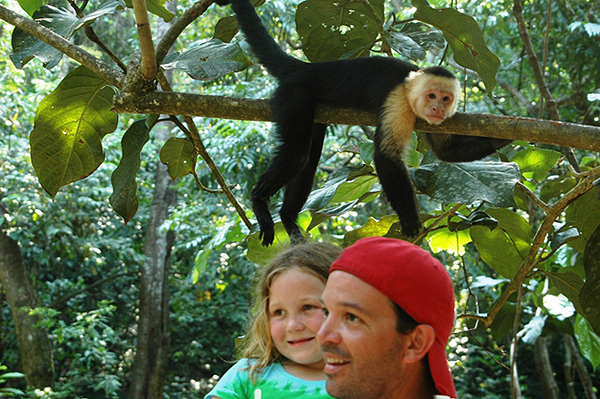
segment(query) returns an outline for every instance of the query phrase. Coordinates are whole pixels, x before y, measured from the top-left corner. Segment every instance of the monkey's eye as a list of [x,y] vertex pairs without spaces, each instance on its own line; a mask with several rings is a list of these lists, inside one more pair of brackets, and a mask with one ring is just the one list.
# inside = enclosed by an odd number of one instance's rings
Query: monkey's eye
[[444,98],[443,96],[443,101],[446,102],[450,100],[450,97],[449,96],[445,96]]
[[428,97],[430,98],[428,99],[435,99],[436,97],[434,93],[429,93]]

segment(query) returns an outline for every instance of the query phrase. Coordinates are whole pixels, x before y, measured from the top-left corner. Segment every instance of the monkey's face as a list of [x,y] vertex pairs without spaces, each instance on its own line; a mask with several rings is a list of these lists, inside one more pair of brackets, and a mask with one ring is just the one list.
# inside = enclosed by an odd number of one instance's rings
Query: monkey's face
[[410,75],[407,86],[410,106],[415,114],[429,123],[435,125],[439,124],[451,116],[455,113],[460,92],[460,84],[455,78],[451,78],[424,73],[417,72]]
[[417,116],[425,120],[430,124],[436,125],[441,123],[448,117],[452,116],[454,112],[453,105],[455,101],[453,93],[433,88],[423,92],[417,102],[415,109]]

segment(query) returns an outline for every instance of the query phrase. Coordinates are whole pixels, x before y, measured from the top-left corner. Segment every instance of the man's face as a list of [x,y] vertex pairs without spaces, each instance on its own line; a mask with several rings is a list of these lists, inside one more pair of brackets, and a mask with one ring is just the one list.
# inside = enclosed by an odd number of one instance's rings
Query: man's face
[[322,297],[326,318],[318,333],[317,338],[321,345],[325,361],[326,385],[328,393],[336,398],[345,399],[393,398],[401,391],[404,384],[402,354],[404,350],[404,337],[396,331],[397,317],[390,300],[378,290],[351,274],[341,271],[333,271],[329,277]]

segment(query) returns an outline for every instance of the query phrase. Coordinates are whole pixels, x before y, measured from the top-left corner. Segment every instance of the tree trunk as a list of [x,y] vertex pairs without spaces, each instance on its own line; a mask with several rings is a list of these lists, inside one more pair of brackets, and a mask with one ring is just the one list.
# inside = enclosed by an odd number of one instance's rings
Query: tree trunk
[[[18,244],[6,234],[6,223],[0,225],[0,281],[5,292],[7,301],[10,305],[15,324],[21,362],[27,385],[31,387],[42,389],[46,387],[54,387],[54,373],[50,342],[47,331],[35,326],[39,321],[39,317],[30,314],[30,310],[35,308],[35,295],[25,268]],[[4,213],[0,208],[0,217]]]
[[542,393],[542,397],[545,399],[558,399],[561,397],[559,388],[554,377],[550,361],[547,343],[547,337],[540,337],[536,341],[534,347],[534,358],[538,376],[540,382]]
[[130,399],[147,399],[162,398],[169,352],[169,307],[168,273],[170,262],[170,254],[173,241],[173,233],[161,231],[161,227],[168,217],[168,210],[170,206],[175,205],[176,195],[172,187],[172,181],[167,172],[167,167],[159,162],[156,174],[156,184],[145,244],[145,260],[141,269],[140,294],[140,315],[138,324],[137,351],[131,380]]
[[595,394],[593,385],[587,369],[585,366],[581,353],[573,337],[569,335],[565,334],[564,339],[565,345],[569,347],[574,362],[575,368],[583,386],[585,393],[587,399],[597,399],[597,395]]

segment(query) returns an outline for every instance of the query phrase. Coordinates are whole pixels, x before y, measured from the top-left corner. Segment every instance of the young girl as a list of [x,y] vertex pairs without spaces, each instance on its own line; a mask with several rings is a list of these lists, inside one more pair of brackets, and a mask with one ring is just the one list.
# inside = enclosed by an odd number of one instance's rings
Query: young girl
[[331,398],[326,392],[325,385],[324,362],[316,336],[323,320],[320,298],[324,289],[330,266],[342,250],[332,244],[313,242],[292,246],[279,254],[259,272],[254,295],[256,311],[244,341],[243,358],[227,371],[205,399],[252,399]]

